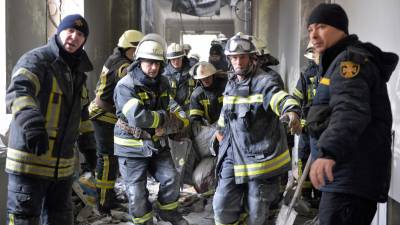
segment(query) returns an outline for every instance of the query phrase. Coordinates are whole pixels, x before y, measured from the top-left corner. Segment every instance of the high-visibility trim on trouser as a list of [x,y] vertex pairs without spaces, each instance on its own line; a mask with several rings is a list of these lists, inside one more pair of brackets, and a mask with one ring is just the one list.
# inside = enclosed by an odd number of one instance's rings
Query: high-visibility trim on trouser
[[141,217],[132,217],[132,219],[133,223],[137,224],[141,224],[146,222],[151,219],[153,219],[153,213],[151,210],[150,212]]
[[9,214],[9,221],[8,225],[15,225],[15,219],[13,214]]
[[112,189],[114,186],[115,182],[110,182],[109,183],[108,178],[110,167],[110,163],[109,156],[105,155],[103,155],[104,164],[103,165],[103,171],[102,175],[101,180],[96,180],[96,188],[100,188],[100,205],[104,205],[106,200],[106,195],[107,189]]
[[177,201],[163,205],[158,201],[157,202],[157,207],[161,210],[173,210],[177,209],[178,205],[179,205],[178,201]]
[[287,150],[275,158],[272,159],[265,162],[250,164],[238,165],[234,165],[234,173],[235,177],[254,176],[256,175],[267,174],[279,169],[289,163],[290,163],[290,157],[289,150]]

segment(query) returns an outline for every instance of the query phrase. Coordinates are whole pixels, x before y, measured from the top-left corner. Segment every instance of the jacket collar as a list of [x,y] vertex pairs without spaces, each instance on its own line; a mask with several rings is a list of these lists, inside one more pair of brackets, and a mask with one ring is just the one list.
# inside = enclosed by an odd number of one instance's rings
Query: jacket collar
[[358,42],[358,38],[357,35],[353,34],[349,35],[344,38],[340,40],[334,45],[327,49],[325,51],[321,56],[320,70],[320,74],[324,75],[326,71],[335,58],[349,46],[354,44],[354,43]]

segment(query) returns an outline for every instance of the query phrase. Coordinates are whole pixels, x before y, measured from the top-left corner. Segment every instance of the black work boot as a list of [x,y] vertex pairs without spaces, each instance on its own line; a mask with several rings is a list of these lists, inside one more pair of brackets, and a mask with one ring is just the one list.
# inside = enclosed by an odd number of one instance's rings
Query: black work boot
[[183,217],[177,210],[160,210],[158,213],[159,218],[164,221],[170,222],[173,225],[189,225],[188,221],[185,219]]

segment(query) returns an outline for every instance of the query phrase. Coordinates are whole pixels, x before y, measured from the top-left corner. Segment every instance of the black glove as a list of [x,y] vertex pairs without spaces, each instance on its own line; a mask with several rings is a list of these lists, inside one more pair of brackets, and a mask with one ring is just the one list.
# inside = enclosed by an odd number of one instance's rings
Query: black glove
[[22,110],[17,114],[15,119],[18,125],[21,127],[25,137],[25,144],[28,152],[38,155],[38,156],[44,154],[48,149],[48,136],[47,132],[45,128],[45,121],[41,112],[39,109],[28,109],[26,110]]
[[83,152],[81,152],[83,155],[85,159],[84,163],[81,164],[81,167],[82,171],[89,171],[93,172],[95,170],[97,162],[97,157],[96,150],[94,149],[87,149]]
[[45,153],[48,149],[48,135],[46,129],[43,127],[37,127],[35,128],[29,128],[31,129],[25,131],[25,141],[27,149],[29,152],[39,156]]
[[[93,132],[89,132],[87,133],[81,134],[78,138],[78,148],[85,158],[85,164],[89,167],[88,169],[92,171],[96,168],[97,160],[97,156],[95,143],[94,134]],[[84,167],[86,166],[81,166]]]

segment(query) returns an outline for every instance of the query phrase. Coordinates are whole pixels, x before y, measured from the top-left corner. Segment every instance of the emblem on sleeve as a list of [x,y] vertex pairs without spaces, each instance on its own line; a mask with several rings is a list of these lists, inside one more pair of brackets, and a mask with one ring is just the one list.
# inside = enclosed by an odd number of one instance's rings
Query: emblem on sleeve
[[344,61],[340,63],[340,74],[346,79],[355,77],[359,72],[360,68],[360,65],[358,64],[356,64],[350,61]]

